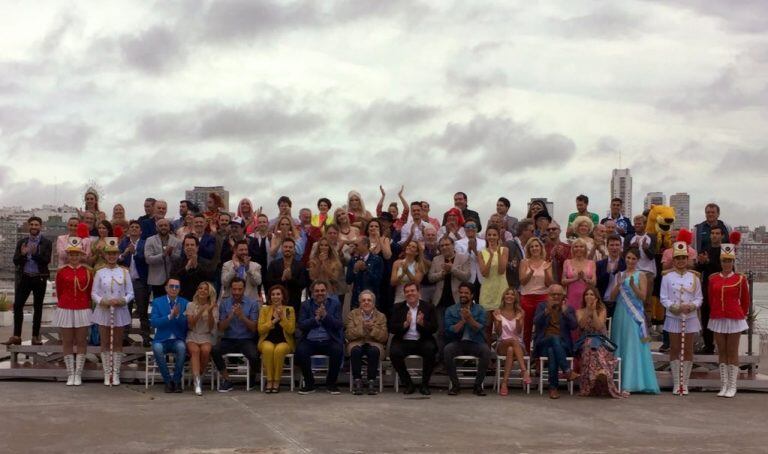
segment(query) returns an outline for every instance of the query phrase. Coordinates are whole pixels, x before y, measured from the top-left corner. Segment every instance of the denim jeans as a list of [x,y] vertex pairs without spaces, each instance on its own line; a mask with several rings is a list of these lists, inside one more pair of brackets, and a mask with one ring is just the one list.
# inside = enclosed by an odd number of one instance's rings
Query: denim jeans
[[378,379],[379,372],[380,350],[375,346],[367,343],[353,347],[350,352],[350,364],[352,371],[353,379],[362,379],[362,365],[363,357],[365,357],[367,361],[367,376],[368,380],[374,380]]
[[544,338],[538,345],[538,350],[547,356],[548,360],[548,384],[550,389],[556,389],[559,383],[558,376],[558,369],[568,373],[569,365],[567,359],[567,353],[565,349],[562,345],[562,341],[559,336],[549,335]]
[[171,380],[166,359],[166,354],[170,354],[174,355],[174,360],[175,364],[173,378],[174,383],[181,383],[182,376],[186,359],[186,345],[184,341],[179,339],[170,339],[162,342],[153,342],[152,347],[156,363],[165,383],[169,383]]

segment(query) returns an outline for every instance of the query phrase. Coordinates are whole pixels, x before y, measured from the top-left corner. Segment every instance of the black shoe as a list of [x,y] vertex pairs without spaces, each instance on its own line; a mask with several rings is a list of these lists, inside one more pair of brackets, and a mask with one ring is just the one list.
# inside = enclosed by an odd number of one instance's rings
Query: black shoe
[[422,395],[429,396],[431,395],[431,392],[428,385],[421,385],[419,389],[419,391]]
[[328,385],[327,387],[327,391],[332,395],[339,395],[340,393],[340,392],[339,388],[335,385]]
[[233,390],[234,388],[233,384],[228,380],[226,379],[222,379],[218,391],[223,393],[224,392],[228,392]]
[[416,389],[416,388],[413,383],[409,383],[406,387],[403,392],[406,395],[410,395],[415,393]]
[[298,394],[303,395],[305,395],[310,394],[315,392],[315,388],[313,387],[309,387],[305,385],[299,389]]
[[481,386],[475,386],[472,393],[478,396],[485,396],[487,395]]
[[451,396],[455,396],[459,394],[460,394],[460,389],[459,385],[452,385],[448,392],[448,395]]
[[142,342],[142,346],[145,348],[149,348],[152,347],[152,344],[150,340],[145,338]]
[[368,383],[368,389],[367,394],[370,395],[377,395],[379,391],[379,388],[377,383],[376,380],[369,380]]
[[181,393],[183,392],[183,388],[181,384],[182,383],[174,383],[174,393]]
[[353,385],[352,390],[353,388],[353,395],[354,395],[358,396],[363,394],[363,384],[361,379],[354,379]]
[[658,352],[661,353],[665,353],[669,352],[670,348],[671,347],[663,345],[659,347]]
[[165,393],[173,393],[174,391],[174,386],[173,382],[168,382],[170,383],[165,383]]

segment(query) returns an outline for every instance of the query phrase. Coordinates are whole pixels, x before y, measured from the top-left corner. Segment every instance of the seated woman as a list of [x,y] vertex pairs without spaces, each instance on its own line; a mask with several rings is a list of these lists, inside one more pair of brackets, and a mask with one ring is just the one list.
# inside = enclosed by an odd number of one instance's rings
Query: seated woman
[[650,348],[650,338],[647,328],[643,303],[650,288],[645,273],[637,269],[637,264],[641,254],[637,248],[632,247],[625,253],[626,271],[620,273],[611,292],[611,296],[616,302],[615,310],[611,328],[611,339],[617,346],[616,355],[621,358],[622,385],[625,390],[632,392],[642,392],[656,394],[660,392]]
[[359,307],[350,311],[345,320],[345,334],[353,378],[353,395],[363,395],[362,364],[363,356],[367,361],[367,393],[372,396],[378,393],[379,361],[385,356],[384,351],[388,336],[387,323],[385,315],[375,308],[375,295],[370,290],[363,290],[359,296]]
[[193,375],[195,395],[202,395],[202,376],[209,365],[212,346],[215,340],[215,330],[218,323],[219,309],[218,310],[216,291],[210,282],[204,281],[199,284],[192,299],[188,304],[185,313],[189,329],[187,334],[186,343]]
[[296,325],[296,317],[293,307],[287,304],[288,300],[288,291],[283,285],[275,285],[269,289],[267,304],[260,309],[258,324],[259,341],[258,349],[261,353],[263,362],[267,377],[266,393],[278,393],[280,384],[285,356],[295,350],[294,334]]
[[523,382],[526,386],[532,382],[524,359],[525,351],[523,343],[523,331],[525,312],[522,308],[516,291],[512,288],[507,288],[502,295],[500,308],[493,311],[493,320],[494,330],[499,337],[496,350],[499,355],[505,356],[505,365],[502,383],[500,385],[500,395],[504,396],[508,395],[508,381],[513,362],[517,358],[523,377]]
[[606,321],[607,311],[599,296],[599,292],[593,286],[589,286],[583,293],[582,306],[576,313],[577,322],[581,337],[576,344],[576,351],[581,350],[580,396],[608,396],[616,398],[628,397],[628,393],[617,389],[613,376],[617,361],[613,354],[615,346],[607,337]]

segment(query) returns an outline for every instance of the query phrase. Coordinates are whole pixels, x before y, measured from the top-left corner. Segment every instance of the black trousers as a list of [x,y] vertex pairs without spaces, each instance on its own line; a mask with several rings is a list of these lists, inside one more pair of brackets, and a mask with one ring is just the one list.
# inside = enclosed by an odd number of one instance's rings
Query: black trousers
[[458,356],[474,356],[478,358],[478,367],[474,387],[481,387],[484,381],[489,364],[493,356],[493,354],[486,343],[479,343],[467,340],[459,340],[447,344],[444,349],[444,359],[448,374],[453,386],[459,388],[459,383],[455,359]]
[[702,337],[704,344],[704,348],[707,353],[714,352],[714,333],[710,330],[707,327],[710,317],[710,307],[708,295],[708,278],[703,285],[702,283],[703,302],[700,308],[702,331]]
[[344,353],[343,344],[331,341],[331,340],[319,342],[304,339],[300,342],[296,349],[295,355],[295,359],[298,364],[307,387],[314,388],[315,384],[314,376],[312,370],[311,355],[325,355],[329,357],[329,366],[326,378],[326,386],[330,387],[336,385]]
[[14,336],[20,337],[22,332],[23,318],[23,309],[30,294],[33,294],[33,331],[32,335],[36,337],[40,335],[40,330],[42,317],[43,303],[47,286],[47,278],[40,276],[31,276],[22,273],[15,290],[14,305]]
[[222,372],[225,366],[224,355],[232,353],[238,353],[242,354],[248,359],[250,368],[249,373],[252,377],[255,376],[255,372],[260,368],[260,354],[258,350],[256,341],[252,339],[242,339],[222,338],[212,349],[211,356],[218,371]]
[[437,353],[437,347],[433,339],[410,340],[393,340],[390,349],[390,359],[399,377],[401,382],[407,386],[412,384],[411,378],[406,368],[405,358],[410,355],[418,355],[423,358],[422,383],[428,386],[435,363],[435,357]]
[[142,337],[145,339],[149,339],[150,330],[150,326],[148,314],[149,304],[149,296],[150,288],[146,282],[146,281],[139,279],[133,279],[132,283],[134,291],[134,299],[139,317]]
[[350,366],[352,370],[353,379],[362,379],[362,374],[363,358],[365,358],[367,362],[367,376],[368,380],[374,380],[378,379],[379,371],[380,352],[377,346],[366,343],[364,344],[353,347],[350,352]]

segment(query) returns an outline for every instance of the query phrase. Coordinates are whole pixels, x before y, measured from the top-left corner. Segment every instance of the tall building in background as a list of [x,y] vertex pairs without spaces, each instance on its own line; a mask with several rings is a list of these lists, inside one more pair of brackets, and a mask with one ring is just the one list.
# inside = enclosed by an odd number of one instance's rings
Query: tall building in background
[[623,202],[623,207],[622,214],[627,217],[631,218],[633,214],[632,207],[632,177],[628,168],[626,169],[613,169],[611,181],[611,199],[619,197]]
[[549,200],[545,197],[532,197],[528,203],[526,209],[526,214],[530,208],[530,203],[536,201],[540,201],[544,203],[550,216],[555,217],[554,210],[554,203],[551,201],[547,201]]
[[224,202],[224,210],[229,212],[229,192],[223,186],[203,187],[196,186],[191,190],[185,191],[185,199],[191,201],[196,204],[201,211],[206,211],[207,199],[209,194],[213,192],[221,196]]
[[666,196],[661,192],[649,192],[646,196],[644,202],[644,210],[648,210],[652,204],[655,205],[666,205]]
[[669,196],[669,205],[675,209],[676,219],[673,224],[673,228],[678,229],[690,229],[690,197],[688,193],[677,193]]

